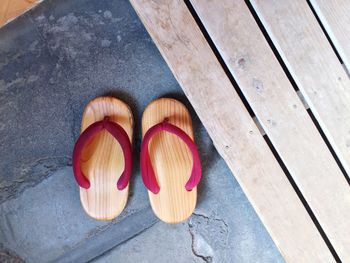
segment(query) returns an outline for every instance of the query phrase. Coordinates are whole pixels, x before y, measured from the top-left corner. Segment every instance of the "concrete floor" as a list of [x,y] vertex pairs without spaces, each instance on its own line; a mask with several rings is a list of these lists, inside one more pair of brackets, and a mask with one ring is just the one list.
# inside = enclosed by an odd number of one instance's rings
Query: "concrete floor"
[[[283,262],[282,257],[239,186],[224,162],[217,154],[209,137],[170,71],[127,0],[47,0],[39,6],[0,30],[0,235],[0,262],[15,262],[104,262]],[[150,207],[146,190],[141,181],[138,164],[138,155],[140,143],[140,117],[145,106],[154,99],[162,96],[174,97],[185,103],[192,112],[197,143],[200,149],[205,176],[199,186],[199,201],[194,215],[186,222],[176,225],[170,225],[160,222],[154,215]],[[131,183],[130,197],[126,209],[117,219],[110,221],[95,221],[85,214],[80,204],[77,185],[73,179],[71,164],[71,156],[73,145],[79,134],[82,111],[89,100],[102,95],[113,95],[127,102],[132,108],[135,118],[135,165]]]

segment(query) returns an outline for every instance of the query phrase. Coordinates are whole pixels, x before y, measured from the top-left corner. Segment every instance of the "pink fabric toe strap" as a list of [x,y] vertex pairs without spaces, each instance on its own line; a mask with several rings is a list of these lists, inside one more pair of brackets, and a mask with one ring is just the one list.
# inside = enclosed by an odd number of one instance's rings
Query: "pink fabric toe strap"
[[105,117],[104,120],[96,122],[92,124],[85,129],[78,139],[74,147],[73,154],[73,170],[75,178],[79,186],[86,189],[90,188],[90,183],[86,176],[82,173],[80,165],[80,159],[82,151],[86,145],[95,135],[103,130],[106,130],[117,140],[121,147],[123,152],[125,165],[124,166],[124,170],[117,183],[117,187],[120,191],[128,185],[131,174],[132,166],[132,154],[131,143],[129,139],[128,135],[124,129],[118,124],[112,121],[109,121],[109,117]]
[[164,121],[155,125],[148,130],[144,136],[141,147],[141,157],[140,161],[141,173],[143,181],[148,190],[156,194],[160,191],[151,162],[148,149],[149,143],[153,136],[159,132],[166,131],[176,135],[180,138],[186,143],[192,154],[193,163],[192,170],[190,177],[185,186],[186,190],[190,191],[197,186],[200,180],[202,175],[202,171],[201,164],[197,148],[195,144],[188,134],[178,127],[170,124],[166,118]]

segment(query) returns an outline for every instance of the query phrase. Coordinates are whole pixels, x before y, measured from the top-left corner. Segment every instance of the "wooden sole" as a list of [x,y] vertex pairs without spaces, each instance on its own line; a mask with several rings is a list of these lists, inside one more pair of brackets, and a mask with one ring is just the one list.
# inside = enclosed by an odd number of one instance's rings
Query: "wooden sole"
[[[153,137],[149,145],[149,151],[150,157],[160,189],[159,194],[154,194],[150,191],[148,191],[151,205],[154,212],[162,221],[169,223],[178,223],[188,218],[193,212],[196,206],[197,194],[197,190],[196,186],[192,191],[185,190],[185,185],[190,176],[192,167],[192,159],[191,154],[184,142],[175,135],[165,132],[160,132]],[[144,136],[148,129],[168,118],[170,123],[182,129],[193,139],[193,130],[191,117],[186,107],[176,99],[162,98],[154,101],[148,105],[143,114],[142,119],[142,134]]]
[[[82,153],[81,164],[81,168],[84,174],[89,180],[91,184],[89,189],[80,188],[80,196],[82,205],[87,214],[95,219],[102,220],[109,220],[118,216],[123,210],[126,204],[128,197],[128,186],[121,191],[117,189],[117,182],[124,168],[124,159],[122,150],[118,142],[106,131],[102,131],[94,137],[90,143],[85,148]],[[109,116],[111,121],[115,122],[122,126],[132,142],[133,130],[133,118],[132,113],[128,106],[124,102],[112,97],[98,97],[90,102],[86,107],[82,117],[81,133],[90,125],[95,122],[102,120],[105,116]]]

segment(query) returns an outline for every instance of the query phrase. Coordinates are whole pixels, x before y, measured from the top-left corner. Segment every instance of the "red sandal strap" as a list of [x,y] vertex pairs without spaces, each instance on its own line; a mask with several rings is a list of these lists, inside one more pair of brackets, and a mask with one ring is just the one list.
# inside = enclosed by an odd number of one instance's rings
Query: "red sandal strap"
[[74,175],[77,182],[80,187],[87,189],[90,187],[90,182],[86,177],[81,170],[80,163],[80,159],[82,151],[86,145],[95,135],[103,130],[106,130],[117,140],[121,147],[123,152],[125,165],[124,166],[124,170],[117,183],[117,187],[120,191],[128,185],[131,174],[132,166],[132,154],[131,143],[129,139],[128,135],[124,129],[118,124],[112,121],[109,121],[109,117],[105,117],[104,120],[96,122],[88,126],[80,136],[77,141],[74,147],[73,154],[73,158],[72,162]]
[[153,136],[159,132],[166,131],[176,135],[186,143],[192,154],[193,163],[191,175],[185,186],[186,190],[190,191],[197,186],[200,180],[202,175],[202,171],[201,164],[197,148],[194,142],[188,134],[178,127],[170,124],[166,118],[164,121],[155,125],[148,130],[144,136],[141,147],[141,157],[140,161],[141,173],[143,181],[147,189],[156,194],[160,191],[151,162],[148,149],[149,143]]

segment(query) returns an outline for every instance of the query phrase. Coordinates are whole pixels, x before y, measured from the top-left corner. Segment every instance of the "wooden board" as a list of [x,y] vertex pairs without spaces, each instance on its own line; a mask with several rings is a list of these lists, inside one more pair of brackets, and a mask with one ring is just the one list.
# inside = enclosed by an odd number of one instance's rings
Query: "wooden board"
[[1,0],[0,3],[0,27],[11,21],[28,10],[32,8],[42,1],[43,0]]
[[171,69],[199,116],[213,140],[216,147],[236,177],[287,262],[335,262],[331,254],[279,165],[261,135],[253,121],[199,29],[183,1],[177,0],[162,0],[156,1],[130,0],[134,7]]
[[290,72],[332,146],[346,171],[350,176],[350,80],[328,41],[307,3],[303,0],[287,1],[268,0],[270,1],[253,0],[252,3],[256,10],[270,36],[287,66]]
[[[197,186],[191,191],[187,191],[185,187],[192,169],[192,160],[191,153],[185,143],[179,137],[167,132],[160,132],[152,138],[149,147],[149,151],[150,157],[160,189],[159,193],[153,194],[150,190],[148,193],[153,211],[162,220],[168,223],[178,223],[190,217],[195,208],[197,200]],[[154,101],[147,106],[142,117],[142,132],[143,136],[153,126],[161,122],[167,117],[170,123],[180,128],[184,131],[194,140],[191,116],[185,106],[177,100],[168,98],[162,98]]]
[[310,0],[311,3],[318,16],[336,48],[347,68],[350,72],[350,25],[350,1],[346,0]]
[[[220,2],[201,0],[192,0],[195,9],[246,98],[283,161],[340,257],[346,262],[350,262],[350,230],[348,220],[350,216],[350,196],[349,185],[308,114],[298,96],[283,71],[245,3],[241,1],[221,0]],[[285,22],[291,28],[286,12],[282,12],[279,16],[274,12],[279,6],[297,2],[275,1],[262,1],[275,19],[284,21],[274,21],[280,25]]]
[[[129,190],[129,185],[122,190],[118,190],[117,183],[124,169],[124,159],[122,150],[120,145],[112,135],[106,131],[102,131],[95,136],[90,143],[86,145],[82,153],[81,164],[82,173],[90,180],[90,188],[86,189],[80,187],[80,197],[82,205],[86,213],[95,219],[102,220],[109,220],[114,218],[122,212],[127,202]],[[113,97],[98,97],[89,102],[84,111],[82,119],[81,131],[83,132],[87,127],[96,122],[104,119],[104,117],[109,116],[111,121],[118,123],[126,131],[132,143],[133,129],[133,118],[131,110],[125,103],[118,99]]]

